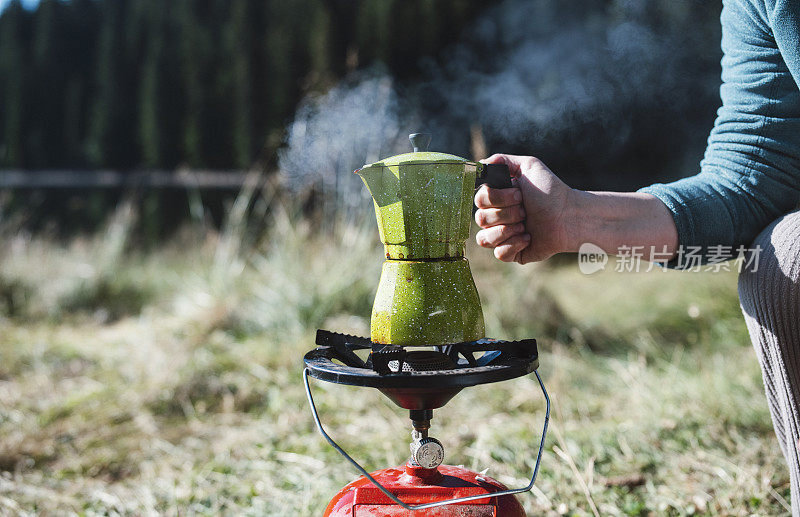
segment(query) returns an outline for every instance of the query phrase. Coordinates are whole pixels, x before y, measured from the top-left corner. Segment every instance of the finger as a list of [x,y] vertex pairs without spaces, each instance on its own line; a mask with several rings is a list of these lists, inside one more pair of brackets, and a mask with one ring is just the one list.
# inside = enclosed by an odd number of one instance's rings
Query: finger
[[476,241],[478,245],[488,248],[493,248],[505,242],[510,238],[524,232],[524,226],[521,222],[513,225],[501,225],[481,230],[476,235]]
[[518,177],[522,170],[530,169],[538,165],[543,165],[540,159],[533,156],[524,156],[504,154],[495,154],[480,162],[491,164],[496,164],[501,163],[507,165],[512,177]]
[[490,208],[478,209],[475,214],[475,220],[478,225],[483,228],[491,227],[503,224],[507,225],[517,223],[523,221],[526,216],[525,211],[521,205],[514,205],[514,206],[503,208]]
[[522,196],[521,191],[517,188],[507,188],[499,189],[491,188],[485,184],[478,189],[475,195],[475,203],[478,208],[502,208],[520,204],[522,200]]
[[486,158],[479,161],[482,163],[487,164],[491,164],[506,163],[506,157],[510,156],[512,155],[508,155],[500,153],[496,153]]
[[517,261],[519,255],[524,249],[528,247],[531,241],[530,234],[524,233],[512,237],[494,249],[494,254],[496,258],[504,262],[508,262]]
[[519,157],[512,155],[502,154],[494,154],[480,162],[487,164],[504,164],[508,166],[510,175],[514,177],[518,176],[521,170],[521,161],[517,159]]

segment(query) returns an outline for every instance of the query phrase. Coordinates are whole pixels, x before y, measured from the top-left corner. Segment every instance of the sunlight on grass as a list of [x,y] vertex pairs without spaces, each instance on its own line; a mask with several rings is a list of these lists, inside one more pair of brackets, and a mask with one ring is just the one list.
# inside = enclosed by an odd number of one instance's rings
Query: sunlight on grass
[[[103,235],[60,244],[33,236],[11,235],[0,266],[0,292],[3,328],[0,339],[0,510],[22,514],[54,513],[318,515],[332,494],[356,475],[314,430],[300,381],[302,353],[312,347],[315,328],[367,333],[370,307],[382,259],[373,220],[316,228],[289,205],[271,205],[272,223],[256,244],[245,245],[246,219],[231,222],[222,233],[178,242],[153,252],[136,252],[126,238],[135,215],[122,209]],[[542,374],[553,399],[553,434],[549,437],[536,490],[520,498],[529,512],[538,515],[591,515],[593,505],[603,515],[786,515],[788,476],[772,431],[758,369],[737,306],[735,273],[601,273],[586,277],[569,258],[527,268],[497,263],[488,252],[469,245],[468,252],[484,306],[488,334],[501,338],[538,337]],[[465,390],[435,415],[432,432],[445,444],[448,462],[487,472],[509,485],[524,485],[533,465],[544,405],[533,378]],[[409,435],[407,416],[376,391],[314,383],[320,411],[331,432],[367,467],[380,468],[405,461]]]

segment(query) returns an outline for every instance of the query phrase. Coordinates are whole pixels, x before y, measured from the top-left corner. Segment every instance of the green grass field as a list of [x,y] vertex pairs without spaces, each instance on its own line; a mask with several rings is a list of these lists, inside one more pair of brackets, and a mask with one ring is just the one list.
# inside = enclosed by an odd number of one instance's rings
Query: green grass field
[[[156,252],[139,252],[127,241],[133,213],[122,209],[102,233],[64,243],[7,231],[0,266],[0,515],[319,515],[330,497],[356,475],[315,431],[301,383],[301,355],[312,346],[316,327],[367,334],[369,313],[382,259],[374,222],[320,229],[275,205],[267,234],[254,245],[242,245],[242,221],[231,220],[220,234],[188,230]],[[501,338],[538,337],[542,374],[553,401],[552,423],[536,488],[520,497],[530,515],[788,515],[788,475],[773,434],[757,364],[737,305],[735,273],[650,272],[581,274],[573,258],[525,267],[502,264],[470,243],[467,251],[483,302],[488,335]],[[534,462],[544,406],[534,377],[466,390],[434,415],[432,434],[444,442],[447,462],[483,471],[509,485],[524,485]],[[314,383],[319,410],[331,433],[370,469],[404,462],[410,440],[407,415],[374,390]]]

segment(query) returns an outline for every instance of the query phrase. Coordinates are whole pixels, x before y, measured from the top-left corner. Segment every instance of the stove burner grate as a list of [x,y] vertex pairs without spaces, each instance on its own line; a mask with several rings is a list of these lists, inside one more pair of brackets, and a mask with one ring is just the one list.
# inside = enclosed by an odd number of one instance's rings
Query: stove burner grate
[[[409,351],[403,361],[402,368],[402,372],[436,371],[439,370],[448,370],[456,368],[456,364],[452,361],[448,355],[434,350],[425,350],[421,351]],[[401,371],[399,360],[392,360],[388,362],[388,367],[391,372],[397,373]]]
[[[322,330],[318,330],[316,338],[317,347],[306,354],[304,361],[311,375],[320,380],[342,384],[380,388],[460,388],[506,380],[526,375],[538,368],[538,351],[535,339],[508,341],[489,339],[438,346],[433,350],[409,350],[399,346],[374,343],[367,338]],[[355,353],[360,350],[370,350],[369,356],[365,361]]]

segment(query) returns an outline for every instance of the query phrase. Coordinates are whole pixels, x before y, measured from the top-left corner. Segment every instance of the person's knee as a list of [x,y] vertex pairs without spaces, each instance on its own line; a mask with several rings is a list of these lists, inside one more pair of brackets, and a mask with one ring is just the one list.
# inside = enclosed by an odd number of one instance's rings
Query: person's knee
[[[800,210],[786,215],[776,220],[760,233],[750,247],[747,267],[743,267],[739,280],[739,295],[742,308],[753,317],[760,306],[778,303],[788,295],[795,293],[800,295]],[[794,301],[799,299],[795,296],[791,296]]]

